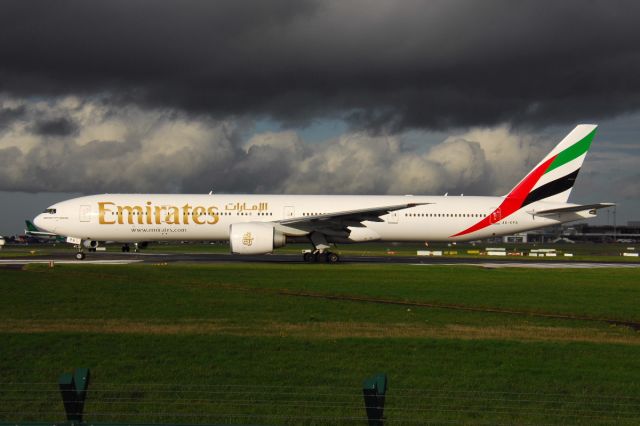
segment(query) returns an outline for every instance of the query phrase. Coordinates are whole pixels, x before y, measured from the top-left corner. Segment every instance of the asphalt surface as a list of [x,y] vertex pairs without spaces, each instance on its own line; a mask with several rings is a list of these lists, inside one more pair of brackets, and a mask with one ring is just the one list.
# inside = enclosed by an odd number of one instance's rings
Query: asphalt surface
[[[82,261],[76,261],[71,252],[61,254],[37,255],[25,257],[8,258],[0,259],[0,266],[21,265],[32,263],[46,263],[51,262],[69,264],[119,264],[142,263],[152,264],[165,263],[195,263],[204,264],[227,263],[267,263],[306,264],[300,254],[281,254],[246,256],[216,253],[157,253],[153,252],[129,253],[105,252],[87,253],[86,259]],[[590,262],[566,260],[526,260],[514,258],[465,258],[443,257],[405,256],[342,256],[339,264],[396,264],[433,265],[473,265],[491,268],[516,267],[541,268],[600,268],[604,267],[625,268],[639,268],[639,261],[610,263],[604,262]]]

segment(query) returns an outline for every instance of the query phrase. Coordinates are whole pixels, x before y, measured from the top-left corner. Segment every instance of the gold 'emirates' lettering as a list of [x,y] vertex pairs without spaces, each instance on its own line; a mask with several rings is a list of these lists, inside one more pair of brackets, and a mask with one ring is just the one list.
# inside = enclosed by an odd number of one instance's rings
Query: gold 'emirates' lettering
[[194,224],[201,225],[207,224],[212,225],[216,224],[220,220],[217,206],[192,206],[188,203],[180,207],[176,206],[154,206],[152,202],[146,202],[146,206],[135,206],[117,205],[112,202],[98,202],[99,214],[99,223],[107,225],[116,224],[135,224],[139,225],[148,224],[173,224],[177,225],[182,224],[188,225],[192,220]]

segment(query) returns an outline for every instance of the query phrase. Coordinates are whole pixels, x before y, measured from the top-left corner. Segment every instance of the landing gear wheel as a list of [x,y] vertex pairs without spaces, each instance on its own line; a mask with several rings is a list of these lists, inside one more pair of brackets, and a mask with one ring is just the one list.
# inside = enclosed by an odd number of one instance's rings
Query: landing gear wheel
[[339,262],[339,255],[331,252],[326,254],[326,259],[327,263],[335,263]]
[[128,252],[130,251],[130,247],[127,245],[123,245],[121,249],[123,253],[124,252]]
[[84,260],[85,258],[85,254],[82,252],[78,252],[77,254],[76,252],[75,258],[78,260]]
[[314,261],[314,256],[313,254],[309,252],[305,252],[303,255],[303,260],[306,262],[310,263]]

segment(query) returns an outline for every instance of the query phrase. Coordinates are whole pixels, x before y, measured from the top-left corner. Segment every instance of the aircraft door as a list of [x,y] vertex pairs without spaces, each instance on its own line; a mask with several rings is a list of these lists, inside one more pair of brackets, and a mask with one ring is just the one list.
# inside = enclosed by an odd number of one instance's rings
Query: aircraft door
[[389,213],[387,218],[387,222],[391,224],[397,224],[398,222],[398,212],[396,211]]
[[80,207],[79,214],[79,218],[80,222],[90,222],[91,217],[90,212],[91,214],[91,206],[89,205],[81,205]]
[[284,209],[283,213],[284,219],[289,219],[295,217],[295,207],[293,206],[285,206]]

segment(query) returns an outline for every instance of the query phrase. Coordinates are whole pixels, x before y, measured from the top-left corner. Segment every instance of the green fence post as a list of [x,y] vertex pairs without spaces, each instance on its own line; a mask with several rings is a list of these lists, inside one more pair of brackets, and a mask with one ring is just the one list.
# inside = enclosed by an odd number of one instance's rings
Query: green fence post
[[363,381],[363,393],[366,412],[369,426],[381,426],[384,422],[383,414],[384,410],[385,397],[388,383],[386,374],[378,374]]
[[74,374],[64,373],[59,377],[59,386],[66,414],[67,420],[72,423],[82,423],[83,419],[83,413],[85,400],[90,378],[90,370],[87,368],[79,368],[74,370]]

